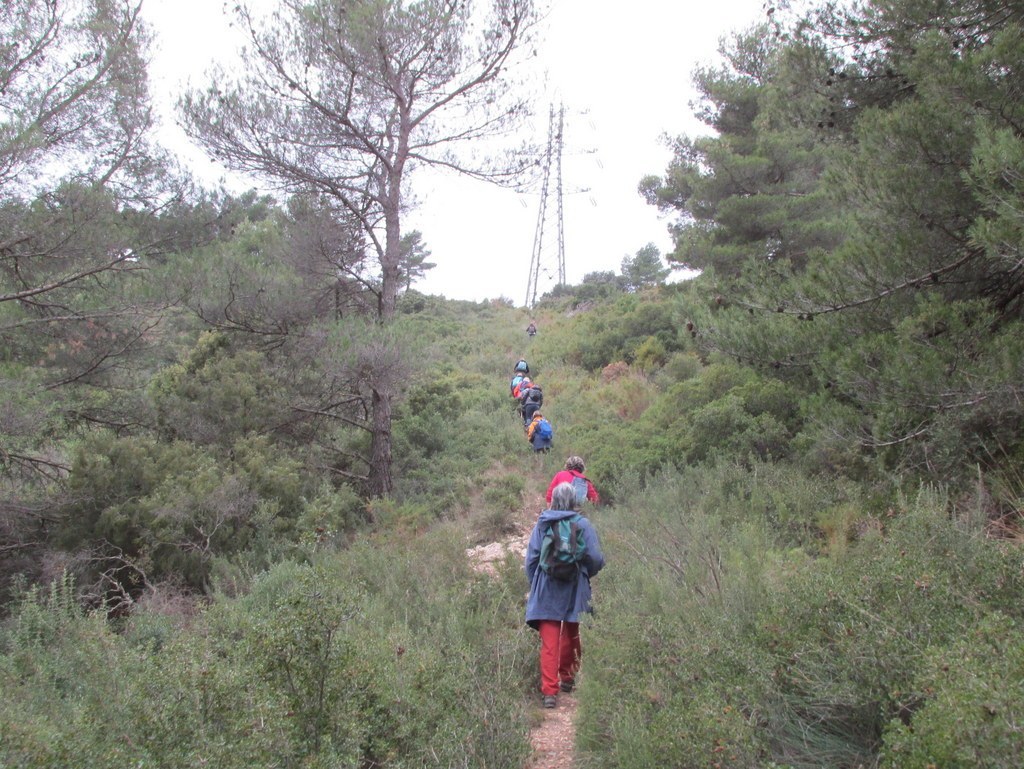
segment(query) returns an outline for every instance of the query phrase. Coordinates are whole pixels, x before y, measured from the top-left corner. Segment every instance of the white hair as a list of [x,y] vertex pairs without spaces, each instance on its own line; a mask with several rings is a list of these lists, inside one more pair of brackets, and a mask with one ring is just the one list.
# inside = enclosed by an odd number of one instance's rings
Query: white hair
[[557,510],[575,510],[576,496],[572,484],[567,482],[564,482],[557,485],[552,492],[552,509]]

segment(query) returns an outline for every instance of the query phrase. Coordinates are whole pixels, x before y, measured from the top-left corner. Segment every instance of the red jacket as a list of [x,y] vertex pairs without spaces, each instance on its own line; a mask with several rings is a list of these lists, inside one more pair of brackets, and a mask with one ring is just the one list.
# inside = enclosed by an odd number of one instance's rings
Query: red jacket
[[550,504],[552,500],[552,496],[554,488],[561,483],[571,483],[574,477],[580,477],[587,481],[588,488],[587,499],[594,504],[600,504],[600,499],[598,493],[590,480],[585,477],[582,473],[574,470],[560,470],[553,478],[546,492],[546,502]]

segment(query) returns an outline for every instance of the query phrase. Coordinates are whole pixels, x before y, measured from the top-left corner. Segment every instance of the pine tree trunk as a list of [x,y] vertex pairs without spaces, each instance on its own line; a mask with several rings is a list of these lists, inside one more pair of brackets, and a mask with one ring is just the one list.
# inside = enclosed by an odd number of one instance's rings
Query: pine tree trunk
[[388,495],[393,487],[392,468],[392,405],[390,393],[374,390],[372,397],[372,433],[370,465],[368,481],[370,495],[376,497]]

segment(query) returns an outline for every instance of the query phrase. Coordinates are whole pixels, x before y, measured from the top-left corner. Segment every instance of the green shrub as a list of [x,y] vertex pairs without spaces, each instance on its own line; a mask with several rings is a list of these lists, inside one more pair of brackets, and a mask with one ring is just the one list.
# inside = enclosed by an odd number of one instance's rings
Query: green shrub
[[542,345],[554,340],[567,361],[591,371],[596,371],[615,361],[633,362],[642,349],[646,363],[652,363],[678,350],[676,312],[667,292],[655,291],[638,294],[619,295],[612,301],[596,302],[569,322],[563,324],[548,338],[541,339]]
[[365,504],[352,488],[346,485],[336,488],[328,484],[324,483],[313,498],[304,502],[302,510],[296,525],[304,543],[309,547],[316,548],[321,545],[330,544],[340,544],[346,540],[346,536],[357,530],[365,521]]
[[50,596],[31,591],[0,635],[0,735],[0,765],[15,767],[194,766],[208,764],[231,769],[256,766],[325,766],[436,767],[521,766],[529,751],[523,693],[536,670],[531,638],[521,621],[521,571],[490,581],[472,575],[460,545],[445,531],[412,543],[399,536],[367,540],[346,551],[306,565],[281,563],[255,580],[243,598],[221,598],[187,625],[137,620],[123,637],[114,634],[102,615],[84,615],[77,609],[71,583],[56,586]]
[[470,514],[470,526],[475,534],[472,545],[495,541],[516,531],[518,526],[518,514],[522,506],[526,486],[522,475],[506,474],[487,482],[484,488],[482,510]]
[[76,605],[73,586],[67,578],[52,585],[49,593],[34,589],[24,595],[0,636],[0,685],[5,693],[0,703],[0,765],[7,767],[82,767],[86,769],[133,765],[159,757],[166,766],[185,766],[158,751],[154,754],[145,733],[139,731],[134,693],[154,670],[145,651],[132,651],[112,632],[102,613],[85,614]]
[[656,336],[649,336],[637,347],[632,356],[636,366],[646,373],[653,373],[665,365],[667,361],[668,355],[665,344]]
[[195,346],[179,363],[169,366],[154,376],[149,385],[149,394],[154,407],[160,432],[167,440],[187,440],[202,445],[216,445],[226,448],[239,438],[253,432],[265,432],[278,422],[282,408],[279,387],[270,375],[266,358],[256,351],[232,350],[229,338],[222,333],[207,332],[200,337]]
[[932,766],[954,769],[999,769],[1021,766],[1024,761],[1024,748],[1017,725],[1024,715],[1024,634],[1013,619],[997,613],[986,618],[949,648],[934,649],[929,655],[919,682],[923,703],[919,710],[901,715],[904,720],[894,719],[886,729],[882,766],[886,769]]
[[[764,516],[764,502],[792,517],[815,492],[812,480],[797,485],[774,465],[759,465],[754,473],[734,466],[658,475],[641,492],[631,491],[629,505],[602,515],[601,537],[610,567],[595,582],[596,616],[586,638],[579,729],[581,747],[591,767],[643,766],[655,756],[661,765],[761,767],[774,763],[799,768],[876,765],[890,738],[897,749],[890,766],[923,766],[926,753],[978,736],[977,754],[998,756],[991,765],[1013,766],[1015,744],[999,724],[980,729],[966,716],[956,728],[949,725],[959,712],[976,713],[971,702],[985,700],[998,679],[1016,680],[1017,629],[978,635],[976,628],[992,615],[1020,616],[1018,592],[1024,584],[1013,547],[986,540],[948,515],[945,497],[925,489],[871,536],[851,543],[833,557],[812,558],[791,546],[787,528]],[[959,677],[978,675],[977,685],[962,703],[955,700]],[[956,657],[964,661],[941,688],[935,668]],[[1014,691],[990,702],[1011,720],[1016,714]],[[844,506],[840,486],[828,492],[835,506]],[[916,717],[923,717],[921,739],[917,739]],[[986,655],[987,643],[1006,651]],[[955,736],[943,743],[943,729]]]
[[233,445],[233,458],[221,459],[205,449],[182,441],[167,443],[141,437],[120,438],[107,433],[96,433],[80,443],[68,481],[72,494],[61,520],[59,540],[65,547],[89,552],[77,574],[84,589],[109,579],[126,594],[138,599],[144,582],[174,581],[199,591],[208,592],[215,561],[247,552],[256,568],[265,568],[302,538],[295,525],[306,506],[306,495],[316,491],[298,459],[279,451],[264,437],[243,437]]
[[686,381],[699,375],[703,367],[697,355],[692,352],[675,352],[668,359],[664,366],[657,374],[657,380],[660,386],[664,389],[669,387],[673,384]]

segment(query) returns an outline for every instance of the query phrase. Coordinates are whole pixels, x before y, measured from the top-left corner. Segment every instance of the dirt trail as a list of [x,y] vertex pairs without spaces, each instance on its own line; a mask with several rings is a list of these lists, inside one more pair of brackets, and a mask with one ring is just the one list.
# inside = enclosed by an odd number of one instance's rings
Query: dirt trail
[[575,695],[559,693],[557,708],[543,710],[543,721],[531,731],[531,741],[533,748],[533,756],[525,769],[570,769],[574,766],[575,720],[577,705]]
[[[535,703],[540,720],[531,732],[532,756],[523,769],[572,769],[574,762],[576,696],[571,693],[559,693],[557,707],[552,709],[541,708],[540,693],[536,693]],[[482,572],[494,574],[495,563],[502,562],[510,552],[522,560],[538,512],[545,507],[544,492],[550,479],[534,470],[528,480],[528,489],[541,489],[540,493],[528,493],[523,507],[519,512],[516,531],[499,541],[467,549],[467,556],[475,568]]]

